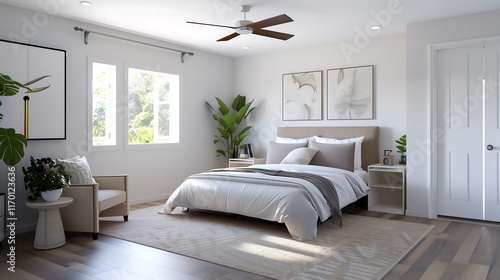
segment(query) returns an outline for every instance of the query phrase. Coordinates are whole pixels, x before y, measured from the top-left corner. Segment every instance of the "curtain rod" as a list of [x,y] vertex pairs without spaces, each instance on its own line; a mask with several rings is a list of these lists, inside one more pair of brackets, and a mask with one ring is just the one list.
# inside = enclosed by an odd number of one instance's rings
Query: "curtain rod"
[[165,49],[171,51],[180,52],[181,54],[181,62],[184,63],[184,56],[187,54],[191,56],[195,55],[194,54],[193,52],[188,52],[171,48],[161,46],[147,43],[139,41],[129,39],[116,36],[102,33],[88,30],[78,27],[74,27],[74,30],[84,32],[84,43],[88,45],[88,36],[91,32],[92,33],[113,38],[127,41],[131,42],[150,46]]

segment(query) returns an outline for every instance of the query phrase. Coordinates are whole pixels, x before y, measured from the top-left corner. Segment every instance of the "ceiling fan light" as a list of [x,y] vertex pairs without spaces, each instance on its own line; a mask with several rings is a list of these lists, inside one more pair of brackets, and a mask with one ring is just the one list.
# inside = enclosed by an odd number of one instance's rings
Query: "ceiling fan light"
[[237,33],[241,35],[252,34],[253,30],[252,28],[248,27],[241,27],[237,29],[236,32]]

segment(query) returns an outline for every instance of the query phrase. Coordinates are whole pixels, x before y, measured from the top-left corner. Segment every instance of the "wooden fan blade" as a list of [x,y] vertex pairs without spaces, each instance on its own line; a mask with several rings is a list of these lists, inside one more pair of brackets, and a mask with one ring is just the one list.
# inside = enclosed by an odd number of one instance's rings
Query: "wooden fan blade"
[[193,22],[187,21],[186,23],[202,25],[210,26],[221,27],[235,29],[238,27],[232,26],[221,25],[213,24],[203,23],[197,22]]
[[236,37],[240,35],[241,34],[239,34],[235,32],[236,33],[233,33],[227,36],[217,40],[217,42],[223,41],[227,41]]
[[252,34],[254,34],[268,37],[283,40],[287,40],[293,37],[295,35],[285,33],[272,31],[261,29],[254,29]]
[[277,16],[260,21],[253,23],[247,26],[255,29],[259,29],[267,27],[281,24],[291,22],[293,22],[293,19],[292,19],[288,16],[286,14],[282,14],[282,15]]

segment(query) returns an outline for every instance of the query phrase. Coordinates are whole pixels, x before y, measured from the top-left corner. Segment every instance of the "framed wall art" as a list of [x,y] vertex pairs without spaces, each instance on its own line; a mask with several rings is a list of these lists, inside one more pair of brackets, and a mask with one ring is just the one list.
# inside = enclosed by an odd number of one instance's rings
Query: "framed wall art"
[[305,120],[322,120],[322,71],[313,71],[311,72],[306,72],[283,74],[282,79],[282,120],[286,121]]
[[373,119],[373,106],[374,102],[373,87],[373,64],[367,66],[351,67],[345,68],[331,69],[327,70],[327,120],[354,119]]
[[43,76],[47,77],[30,86],[34,88],[50,85],[46,90],[39,92],[26,94],[24,90],[20,90],[16,95],[2,98],[4,119],[2,121],[2,127],[12,127],[19,133],[24,134],[28,140],[66,139],[66,51],[62,50],[8,41],[0,39],[0,72],[10,76],[14,80],[24,83]]

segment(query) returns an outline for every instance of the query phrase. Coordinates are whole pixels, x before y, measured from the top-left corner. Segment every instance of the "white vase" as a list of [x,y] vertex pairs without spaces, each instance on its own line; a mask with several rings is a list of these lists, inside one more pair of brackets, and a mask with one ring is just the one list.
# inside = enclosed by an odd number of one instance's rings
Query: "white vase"
[[49,202],[58,200],[62,193],[62,189],[56,189],[49,191],[41,192],[41,195],[44,200],[49,201]]

